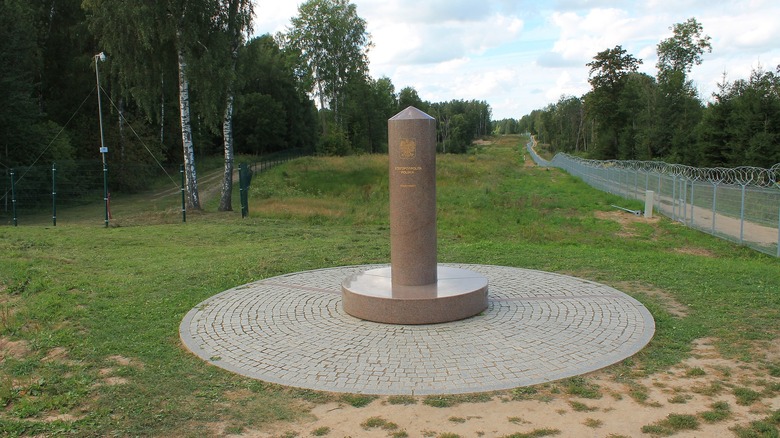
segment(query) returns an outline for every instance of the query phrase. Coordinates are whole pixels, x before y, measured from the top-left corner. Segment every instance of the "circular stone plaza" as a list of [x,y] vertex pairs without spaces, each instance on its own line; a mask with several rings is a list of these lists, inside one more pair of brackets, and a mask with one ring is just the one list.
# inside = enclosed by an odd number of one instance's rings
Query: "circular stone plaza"
[[471,318],[439,324],[405,325],[378,323],[356,318],[343,311],[341,282],[346,278],[367,270],[387,267],[382,265],[340,267],[295,273],[264,279],[225,291],[202,302],[187,314],[180,325],[180,337],[189,350],[211,364],[248,377],[283,385],[322,391],[387,395],[418,395],[484,392],[532,385],[587,373],[621,361],[642,349],[652,338],[655,328],[653,317],[642,304],[622,292],[601,284],[563,275],[511,267],[458,264],[441,264],[445,267],[471,270],[486,277],[489,283],[487,310]]

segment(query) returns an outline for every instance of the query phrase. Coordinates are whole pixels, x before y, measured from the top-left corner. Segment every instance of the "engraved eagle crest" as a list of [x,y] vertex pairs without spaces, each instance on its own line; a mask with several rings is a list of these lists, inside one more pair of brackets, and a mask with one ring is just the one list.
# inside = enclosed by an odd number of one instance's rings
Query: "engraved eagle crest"
[[404,138],[406,139],[401,139],[400,144],[400,157],[406,159],[415,157],[416,153],[416,143],[415,139],[408,139]]

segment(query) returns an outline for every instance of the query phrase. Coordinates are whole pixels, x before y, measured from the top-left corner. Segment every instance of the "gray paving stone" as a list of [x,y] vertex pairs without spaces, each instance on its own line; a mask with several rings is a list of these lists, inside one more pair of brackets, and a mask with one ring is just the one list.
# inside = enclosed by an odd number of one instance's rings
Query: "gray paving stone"
[[200,303],[187,314],[180,325],[180,337],[187,348],[209,363],[248,377],[289,386],[326,391],[392,395],[411,394],[415,395],[481,392],[531,385],[587,373],[620,361],[636,353],[650,341],[655,331],[654,319],[643,305],[627,295],[608,286],[564,275],[517,268],[482,265],[446,264],[480,273],[489,279],[489,303],[487,311],[470,319],[435,325],[399,326],[364,321],[347,315],[341,307],[340,284],[349,275],[382,266],[351,266],[293,273],[254,282],[225,291]]

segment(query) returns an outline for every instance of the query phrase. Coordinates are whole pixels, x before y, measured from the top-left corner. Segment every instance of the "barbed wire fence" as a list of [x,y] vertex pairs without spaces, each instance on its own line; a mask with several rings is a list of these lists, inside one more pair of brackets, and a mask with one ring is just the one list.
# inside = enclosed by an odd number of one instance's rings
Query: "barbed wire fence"
[[741,244],[770,255],[780,257],[780,164],[767,168],[747,167],[725,168],[700,168],[654,161],[591,160],[560,153],[556,154],[550,162],[536,154],[534,140],[527,144],[528,152],[539,166],[560,168],[597,189],[629,199],[644,200],[648,191],[652,191],[654,209],[659,213],[688,226],[715,236]]

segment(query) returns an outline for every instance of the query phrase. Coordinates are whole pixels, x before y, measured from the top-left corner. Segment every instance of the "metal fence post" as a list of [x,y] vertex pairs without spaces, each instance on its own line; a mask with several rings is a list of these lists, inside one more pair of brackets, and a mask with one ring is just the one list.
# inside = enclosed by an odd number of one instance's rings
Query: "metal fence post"
[[239,180],[240,192],[241,208],[242,218],[248,217],[248,192],[249,186],[251,179],[251,174],[248,165],[245,163],[241,163],[239,166]]
[[745,205],[745,198],[746,186],[742,184],[741,199],[740,224],[740,244],[743,244],[744,236],[744,227]]
[[688,178],[683,178],[681,182],[682,186],[682,196],[681,200],[682,204],[683,219],[682,222],[685,223],[688,217],[687,215],[688,213]]
[[672,201],[672,218],[675,222],[677,219],[677,177],[678,176],[674,175],[673,180]]
[[14,169],[10,169],[11,185],[12,207],[13,226],[18,226],[17,217],[16,205],[15,180],[15,173]]
[[717,197],[717,193],[718,185],[714,183],[713,184],[713,189],[712,212],[712,227],[711,231],[714,236],[716,229],[716,225]]
[[690,187],[691,187],[690,195],[690,203],[691,207],[690,210],[691,214],[690,221],[690,225],[691,227],[695,226],[694,219],[694,213],[695,201],[694,194],[695,184],[692,180]]
[[108,169],[107,164],[105,160],[105,154],[103,154],[104,159],[103,160],[103,172],[104,192],[105,214],[105,218],[104,220],[106,229],[109,227],[109,206],[108,183]]
[[181,191],[181,200],[182,222],[186,224],[186,213],[185,190],[185,180],[184,165],[182,164],[180,165]]
[[56,194],[57,196],[56,189],[56,167],[54,161],[52,164],[52,220],[53,226],[56,226]]

